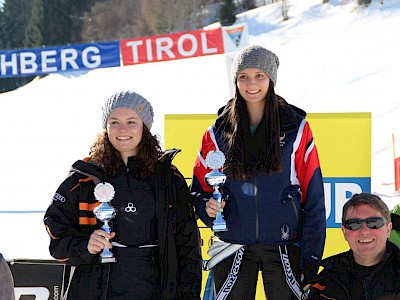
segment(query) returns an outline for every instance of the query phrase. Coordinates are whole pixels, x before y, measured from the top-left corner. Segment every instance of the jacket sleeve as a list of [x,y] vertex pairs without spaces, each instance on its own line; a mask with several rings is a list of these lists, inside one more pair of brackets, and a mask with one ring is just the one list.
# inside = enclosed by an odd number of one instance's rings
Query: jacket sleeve
[[176,222],[175,241],[177,250],[179,277],[179,285],[178,289],[180,295],[181,293],[184,299],[200,299],[202,276],[202,264],[200,235],[195,216],[190,194],[185,180],[179,171],[175,169],[174,177],[176,205]]
[[197,156],[195,162],[193,170],[192,182],[190,187],[190,191],[192,196],[194,200],[194,205],[196,209],[196,213],[203,222],[203,223],[209,227],[212,227],[214,219],[208,216],[205,210],[206,202],[212,197],[213,189],[206,183],[204,179],[207,173],[211,172],[212,170],[206,166],[205,160],[208,153],[209,152],[217,149],[217,145],[215,143],[215,139],[212,125],[206,131],[203,136],[200,148]]
[[302,198],[303,213],[301,239],[301,254],[299,268],[303,268],[311,270],[316,274],[320,262],[322,258],[325,243],[326,231],[326,223],[325,204],[322,173],[321,172],[317,150],[312,132],[307,122],[304,119],[299,129],[298,147],[296,151],[295,158],[296,170],[299,182]]
[[341,280],[341,277],[346,276],[344,271],[339,273],[324,269],[318,275],[314,280],[309,290],[307,300],[338,299],[344,300],[357,299],[361,299],[360,295],[356,296],[354,293],[350,295],[348,288]]
[[79,223],[79,208],[78,175],[72,172],[59,187],[53,197],[52,201],[47,210],[44,217],[44,223],[47,231],[50,237],[50,241],[49,250],[52,257],[69,265],[90,264],[96,256],[89,253],[87,246],[91,232],[82,232]]

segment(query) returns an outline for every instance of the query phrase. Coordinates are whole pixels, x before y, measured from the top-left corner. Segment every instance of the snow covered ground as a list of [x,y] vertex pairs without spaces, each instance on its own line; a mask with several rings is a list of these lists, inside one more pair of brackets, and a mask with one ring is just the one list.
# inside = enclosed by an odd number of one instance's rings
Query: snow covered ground
[[[0,227],[2,231],[0,250],[7,259],[17,258],[50,259],[47,248],[49,239],[44,229],[42,217],[56,189],[67,174],[71,164],[76,160],[87,156],[90,144],[101,129],[101,107],[106,98],[115,91],[127,88],[135,90],[152,102],[155,110],[155,121],[152,131],[163,137],[163,126],[164,114],[190,113],[214,113],[230,96],[229,79],[224,54],[205,57],[116,68],[100,69],[85,73],[53,74],[12,92],[0,94],[0,121],[3,125],[2,140],[0,154]],[[400,197],[394,193],[394,179],[392,133],[400,134],[400,88],[398,72],[400,68],[400,40],[397,35],[400,24],[400,4],[399,0],[372,1],[369,7],[357,6],[355,0],[332,0],[325,4],[320,0],[289,0],[289,21],[282,21],[280,2],[255,9],[238,16],[237,23],[248,22],[251,44],[263,45],[277,54],[281,60],[276,91],[290,102],[311,113],[324,112],[372,112],[372,192],[380,194],[391,208],[400,201]]]

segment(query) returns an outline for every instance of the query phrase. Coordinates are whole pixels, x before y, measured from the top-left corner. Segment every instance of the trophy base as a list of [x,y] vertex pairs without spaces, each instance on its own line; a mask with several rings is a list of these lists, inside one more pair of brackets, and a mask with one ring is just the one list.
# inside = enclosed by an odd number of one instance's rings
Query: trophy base
[[213,225],[212,230],[215,232],[219,232],[228,231],[228,230],[226,226],[226,224],[220,224],[218,225]]
[[100,257],[100,262],[103,263],[112,263],[117,261],[115,257]]

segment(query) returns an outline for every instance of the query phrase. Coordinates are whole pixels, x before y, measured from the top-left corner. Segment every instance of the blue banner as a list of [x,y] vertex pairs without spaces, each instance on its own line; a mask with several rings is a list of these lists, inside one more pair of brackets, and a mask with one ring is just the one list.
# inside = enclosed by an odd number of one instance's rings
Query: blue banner
[[327,222],[327,228],[341,228],[342,209],[344,204],[355,194],[363,192],[371,192],[371,177],[356,177],[350,178],[344,177],[342,178],[324,178],[325,203]]
[[0,78],[8,77],[29,76],[34,76],[44,74],[65,72],[90,70],[98,68],[103,68],[120,66],[120,47],[119,41],[114,41],[110,42],[85,44],[80,44],[59,46],[18,50],[0,51]]

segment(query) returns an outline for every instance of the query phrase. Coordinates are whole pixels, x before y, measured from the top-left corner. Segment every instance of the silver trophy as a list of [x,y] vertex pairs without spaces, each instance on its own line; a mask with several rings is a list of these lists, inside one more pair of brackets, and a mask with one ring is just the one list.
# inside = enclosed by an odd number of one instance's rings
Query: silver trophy
[[[116,214],[117,209],[110,205],[109,203],[114,196],[115,192],[113,186],[109,183],[98,183],[94,190],[95,199],[102,203],[94,209],[94,213],[97,219],[98,219],[104,223],[102,229],[108,233],[110,233],[111,229],[108,223],[110,219],[114,218]],[[116,259],[110,249],[105,247],[100,255],[100,262],[103,263],[116,262]]]
[[[226,181],[226,175],[218,170],[224,165],[225,161],[225,156],[222,151],[216,150],[218,151],[211,151],[207,154],[206,158],[206,162],[207,166],[213,170],[205,176],[205,180],[214,190],[213,194],[213,198],[218,201],[218,206],[221,207],[222,195],[219,190],[220,186]],[[221,214],[222,210],[221,211],[217,212],[215,220],[214,220],[212,228],[214,232],[228,231],[227,230],[226,222]]]

